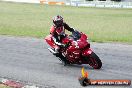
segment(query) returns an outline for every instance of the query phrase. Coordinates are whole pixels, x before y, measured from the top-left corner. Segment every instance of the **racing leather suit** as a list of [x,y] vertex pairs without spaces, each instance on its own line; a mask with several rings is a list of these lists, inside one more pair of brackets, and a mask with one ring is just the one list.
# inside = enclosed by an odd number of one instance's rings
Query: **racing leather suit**
[[69,26],[68,24],[64,23],[61,25],[63,26],[57,27],[53,25],[50,30],[50,34],[52,35],[52,38],[54,42],[57,46],[56,45],[55,49],[58,50],[61,48],[59,47],[65,45],[61,43],[62,39],[65,38],[66,34],[65,33],[65,29],[71,32],[74,32],[74,29],[70,27]]

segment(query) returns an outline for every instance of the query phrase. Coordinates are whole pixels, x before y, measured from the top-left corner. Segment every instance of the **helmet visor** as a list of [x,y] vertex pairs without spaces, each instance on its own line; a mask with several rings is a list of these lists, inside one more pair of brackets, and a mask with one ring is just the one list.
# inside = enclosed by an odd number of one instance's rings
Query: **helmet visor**
[[58,27],[62,26],[63,22],[64,21],[58,20],[60,21],[55,21],[54,24]]

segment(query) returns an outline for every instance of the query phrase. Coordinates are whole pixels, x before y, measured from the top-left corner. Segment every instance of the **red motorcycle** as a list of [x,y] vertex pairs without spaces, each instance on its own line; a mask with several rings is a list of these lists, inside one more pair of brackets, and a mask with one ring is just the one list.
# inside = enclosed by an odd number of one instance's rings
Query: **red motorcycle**
[[[81,33],[83,32],[78,32],[78,34],[74,33],[71,34],[73,35],[66,35],[66,36],[62,41],[62,43],[67,45],[67,47],[62,47],[59,52],[61,52],[57,55],[55,56],[59,57],[59,61],[60,59],[63,63],[63,60],[65,57],[68,62],[68,64],[80,64],[78,65],[84,64],[88,64],[94,68],[95,69],[100,69],[102,67],[102,63],[98,56],[94,53],[90,47],[90,43],[86,40],[88,39],[86,35],[87,34]],[[49,35],[45,38],[46,42],[53,48],[48,48],[50,51],[51,52],[54,54],[55,53],[54,48],[54,44],[55,46],[53,39],[52,40],[52,35]]]

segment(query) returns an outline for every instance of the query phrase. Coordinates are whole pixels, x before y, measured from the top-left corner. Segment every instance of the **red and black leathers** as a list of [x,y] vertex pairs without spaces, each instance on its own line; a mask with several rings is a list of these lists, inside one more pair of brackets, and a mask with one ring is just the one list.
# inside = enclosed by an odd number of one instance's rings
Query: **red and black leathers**
[[68,24],[64,23],[63,24],[63,25],[59,27],[57,27],[53,25],[50,30],[50,34],[52,35],[53,40],[56,45],[61,46],[63,45],[61,42],[64,37],[66,36],[65,31],[65,29],[71,32],[74,32],[74,29],[70,27],[69,26]]

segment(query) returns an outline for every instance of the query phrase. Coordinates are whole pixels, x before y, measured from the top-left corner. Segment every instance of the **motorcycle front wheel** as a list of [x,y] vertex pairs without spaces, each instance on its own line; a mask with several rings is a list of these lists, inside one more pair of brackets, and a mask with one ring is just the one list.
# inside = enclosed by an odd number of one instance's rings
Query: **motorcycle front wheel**
[[102,67],[102,63],[99,57],[98,57],[93,51],[89,57],[89,60],[88,61],[90,66],[94,68],[95,69],[100,69]]

